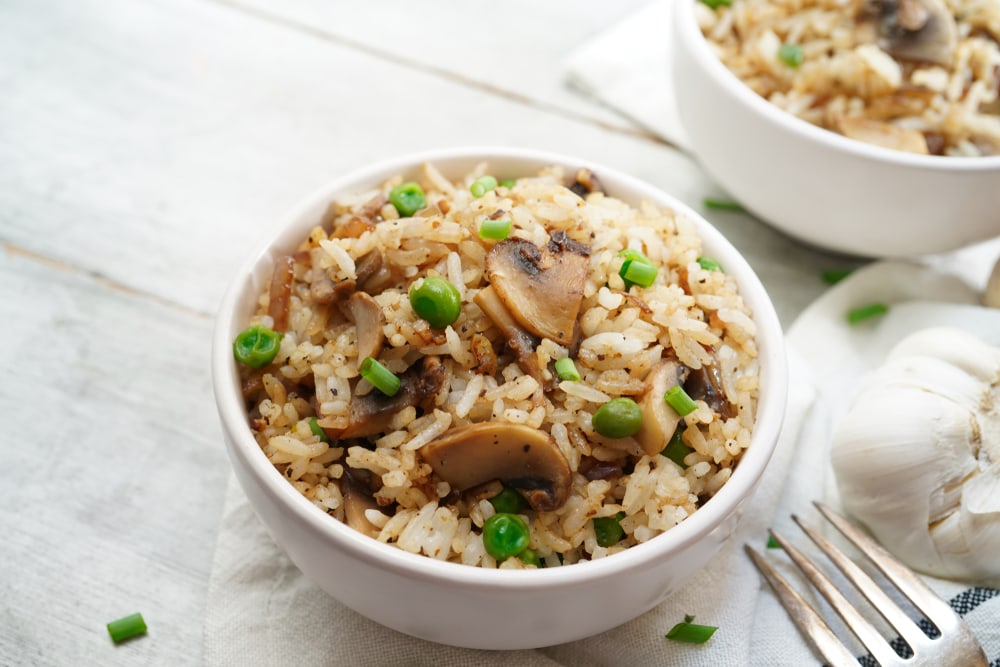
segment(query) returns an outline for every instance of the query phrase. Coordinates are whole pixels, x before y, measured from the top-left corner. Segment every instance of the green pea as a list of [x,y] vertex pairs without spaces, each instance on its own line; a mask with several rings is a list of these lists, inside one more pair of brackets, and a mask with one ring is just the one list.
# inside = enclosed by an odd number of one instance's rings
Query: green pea
[[407,182],[399,185],[392,189],[389,194],[389,200],[393,205],[402,217],[411,217],[418,211],[426,207],[426,198],[424,192],[419,184],[415,182]]
[[518,556],[524,565],[531,565],[539,568],[543,567],[541,560],[536,552],[529,548],[525,548]]
[[603,547],[609,547],[618,543],[624,536],[624,530],[620,524],[620,520],[626,517],[624,512],[619,512],[614,516],[593,518],[593,525],[596,538],[598,544]]
[[277,355],[283,335],[261,325],[253,325],[241,332],[234,341],[233,346],[234,357],[239,362],[255,369],[262,368],[272,362]]
[[522,511],[526,508],[527,504],[524,498],[515,490],[505,486],[502,491],[498,494],[489,499],[489,501],[498,513],[505,513],[516,514]]
[[632,399],[625,397],[621,397],[610,400],[600,407],[594,414],[592,418],[592,427],[601,435],[612,438],[624,438],[635,434],[642,428],[642,411],[638,404]]
[[529,528],[527,522],[518,515],[509,513],[497,513],[484,522],[482,536],[485,549],[491,556],[500,561],[519,554],[527,548],[530,540]]
[[409,299],[414,312],[429,323],[432,328],[443,329],[455,321],[461,312],[461,297],[457,288],[447,280],[434,276],[415,281],[409,291]]

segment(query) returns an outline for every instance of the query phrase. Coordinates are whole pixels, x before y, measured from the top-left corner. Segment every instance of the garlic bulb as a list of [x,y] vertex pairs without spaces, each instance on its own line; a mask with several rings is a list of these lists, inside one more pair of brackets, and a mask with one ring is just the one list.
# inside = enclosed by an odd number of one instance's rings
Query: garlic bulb
[[883,545],[912,567],[928,574],[957,579],[1000,579],[1000,350],[965,332],[948,328],[931,328],[909,335],[890,352],[889,357],[857,394],[833,436],[831,457],[844,508],[867,526]]

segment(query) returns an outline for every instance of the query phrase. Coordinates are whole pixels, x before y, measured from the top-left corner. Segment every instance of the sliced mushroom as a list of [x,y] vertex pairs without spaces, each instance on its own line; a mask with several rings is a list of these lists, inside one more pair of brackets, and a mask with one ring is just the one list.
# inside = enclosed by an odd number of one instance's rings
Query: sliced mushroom
[[273,321],[273,330],[280,332],[287,331],[292,286],[294,278],[295,259],[291,256],[281,256],[275,262],[270,285],[268,313]]
[[500,242],[487,254],[486,271],[490,282],[508,311],[520,326],[539,337],[549,338],[562,345],[570,345],[573,341],[574,328],[583,297],[583,290],[589,268],[589,247],[572,240],[562,231],[554,233],[548,246],[542,250],[525,239],[510,238]]
[[384,341],[384,334],[382,328],[384,318],[381,308],[373,297],[364,292],[353,292],[347,303],[347,307],[353,319],[357,332],[358,363],[369,357],[377,358]]
[[584,168],[579,168],[576,173],[573,182],[569,187],[570,190],[582,198],[591,193],[596,192],[604,193],[605,190],[602,184],[595,174],[588,169]]
[[641,430],[634,436],[646,454],[651,456],[660,452],[666,445],[679,425],[681,418],[673,408],[664,400],[664,396],[669,389],[683,381],[686,368],[674,360],[665,359],[652,369],[647,376],[649,388],[640,404],[643,417]]
[[323,428],[331,440],[351,438],[363,438],[383,432],[387,429],[387,422],[396,412],[410,406],[418,406],[426,410],[431,409],[436,395],[444,384],[445,378],[445,370],[438,356],[429,356],[424,358],[422,364],[415,364],[400,377],[401,385],[395,396],[389,397],[376,390],[364,396],[354,396],[351,401],[348,427],[341,429]]
[[564,505],[570,491],[571,474],[567,461],[553,439],[545,432],[522,425],[499,422],[484,422],[453,428],[420,449],[421,455],[439,477],[456,489],[464,491],[493,480],[499,480],[506,486],[517,489],[535,511],[552,511]]
[[522,328],[515,321],[504,305],[493,286],[488,286],[477,293],[473,300],[501,332],[507,341],[507,346],[514,354],[517,362],[521,369],[541,383],[545,381],[535,351],[540,341]]
[[478,333],[472,335],[470,342],[470,347],[474,361],[474,373],[486,375],[494,375],[498,367],[498,361],[496,353],[490,340],[482,334]]
[[725,418],[731,418],[737,415],[737,408],[729,400],[724,389],[720,370],[717,366],[705,364],[699,369],[691,370],[684,384],[685,391],[692,399],[705,401],[713,411]]
[[922,133],[916,130],[899,127],[890,123],[859,117],[846,117],[839,120],[838,129],[846,137],[889,148],[919,154],[930,154],[926,139]]
[[897,59],[933,63],[948,67],[952,62],[958,39],[958,32],[954,17],[943,0],[869,0],[862,7],[860,20],[874,22],[877,31],[879,47]]
[[366,488],[355,481],[349,476],[345,474],[342,485],[345,520],[349,526],[370,537],[376,538],[381,531],[367,517],[365,513],[368,509],[380,510],[378,503]]

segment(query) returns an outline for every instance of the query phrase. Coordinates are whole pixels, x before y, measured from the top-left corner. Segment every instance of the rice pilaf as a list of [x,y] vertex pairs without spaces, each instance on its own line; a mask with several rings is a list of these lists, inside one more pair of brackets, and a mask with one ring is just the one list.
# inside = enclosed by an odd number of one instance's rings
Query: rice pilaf
[[[681,214],[643,202],[637,209],[605,193],[594,173],[549,167],[533,175],[516,174],[476,197],[469,188],[488,172],[487,163],[453,183],[428,163],[416,179],[427,196],[421,209],[404,218],[388,196],[404,179],[396,177],[376,190],[338,198],[293,255],[276,258],[274,276],[249,324],[273,329],[283,334],[275,358],[258,370],[241,364],[243,390],[255,439],[276,469],[315,506],[382,542],[437,559],[490,568],[550,567],[604,557],[655,537],[689,517],[727,482],[751,439],[758,393],[757,329],[732,277],[705,259],[695,225]],[[483,526],[495,513],[496,494],[512,488],[523,500],[515,511],[529,527],[531,555],[495,559],[484,544]],[[417,283],[436,275],[456,287],[462,305],[456,320],[437,330],[415,312],[407,293]],[[594,412],[620,396],[642,405],[643,431],[627,437],[607,437],[595,431]],[[391,399],[360,375],[361,355],[371,356],[401,381],[401,390]],[[620,273],[631,248],[659,269],[651,285],[627,284]],[[662,388],[681,385],[694,401],[694,410],[682,418],[663,399]],[[511,221],[508,239],[480,238],[480,227],[487,220]],[[581,379],[559,379],[553,366],[570,357]],[[616,522],[621,531],[609,540],[593,521]],[[676,434],[670,456],[661,452]],[[537,306],[543,315],[525,318]]]
[[1000,154],[1000,0],[731,0],[712,9],[703,2],[695,2],[697,20],[709,43],[725,65],[754,91],[778,107],[816,125],[862,141],[913,153],[974,157]]

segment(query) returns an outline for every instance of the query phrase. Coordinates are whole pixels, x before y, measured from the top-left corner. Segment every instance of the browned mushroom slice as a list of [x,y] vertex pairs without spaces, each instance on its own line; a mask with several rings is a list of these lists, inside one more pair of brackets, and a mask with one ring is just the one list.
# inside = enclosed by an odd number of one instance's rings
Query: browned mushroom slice
[[355,481],[349,476],[345,475],[342,485],[345,520],[349,526],[370,537],[376,538],[381,530],[369,520],[365,513],[368,509],[380,510],[378,503],[367,489]]
[[384,340],[384,334],[382,329],[383,317],[381,308],[373,297],[363,292],[354,292],[346,303],[357,330],[357,347],[359,364],[367,357],[376,358],[381,350]]
[[677,413],[664,399],[667,390],[681,382],[686,369],[675,360],[662,360],[659,365],[655,366],[646,377],[649,388],[640,404],[643,417],[641,429],[634,437],[646,454],[651,456],[660,452],[666,445],[674,433],[681,419]]
[[445,382],[445,370],[438,356],[429,356],[424,358],[422,364],[415,364],[400,377],[401,382],[400,389],[394,396],[389,397],[376,390],[364,396],[353,396],[350,405],[349,425],[343,429],[323,428],[331,440],[368,437],[385,431],[389,420],[396,412],[410,406],[420,406],[426,410],[432,408],[435,397]]
[[546,248],[540,249],[529,241],[513,237],[500,242],[491,249],[486,258],[486,271],[490,282],[508,311],[520,326],[539,337],[549,338],[562,345],[570,345],[573,340],[574,328],[583,297],[583,290],[589,268],[589,248],[569,238],[565,232],[555,232]]
[[535,351],[540,341],[518,325],[508,311],[491,285],[479,291],[473,300],[501,332],[506,339],[508,348],[514,353],[517,362],[521,369],[541,383],[545,381]]
[[718,367],[711,365],[704,365],[699,369],[691,370],[687,379],[684,383],[684,389],[693,399],[705,401],[713,411],[725,418],[731,418],[737,416],[737,409],[729,400],[723,388],[721,373]]
[[929,150],[925,136],[921,132],[912,129],[899,127],[887,122],[858,117],[844,117],[838,122],[837,127],[844,136],[871,144],[882,146],[888,148],[919,154],[928,154]]
[[571,191],[583,198],[588,194],[595,192],[605,193],[605,189],[600,181],[594,173],[588,169],[584,168],[580,168],[576,172],[573,183],[568,187]]
[[484,422],[453,428],[419,450],[424,459],[439,477],[458,490],[466,490],[493,480],[500,480],[504,485],[518,490],[535,511],[551,511],[563,506],[568,496],[571,483],[571,474],[567,461],[552,438],[545,432],[522,425],[499,422]]
[[365,289],[367,281],[375,275],[382,268],[384,260],[382,253],[378,248],[376,248],[358,258],[355,268],[356,278],[356,284],[359,289]]
[[281,256],[275,262],[269,292],[269,301],[268,314],[273,320],[273,330],[283,332],[287,330],[292,286],[294,278],[294,272],[295,262],[292,256]]
[[868,0],[862,7],[860,20],[875,22],[879,47],[897,59],[934,63],[945,66],[951,65],[958,40],[958,32],[954,17],[943,0]]

